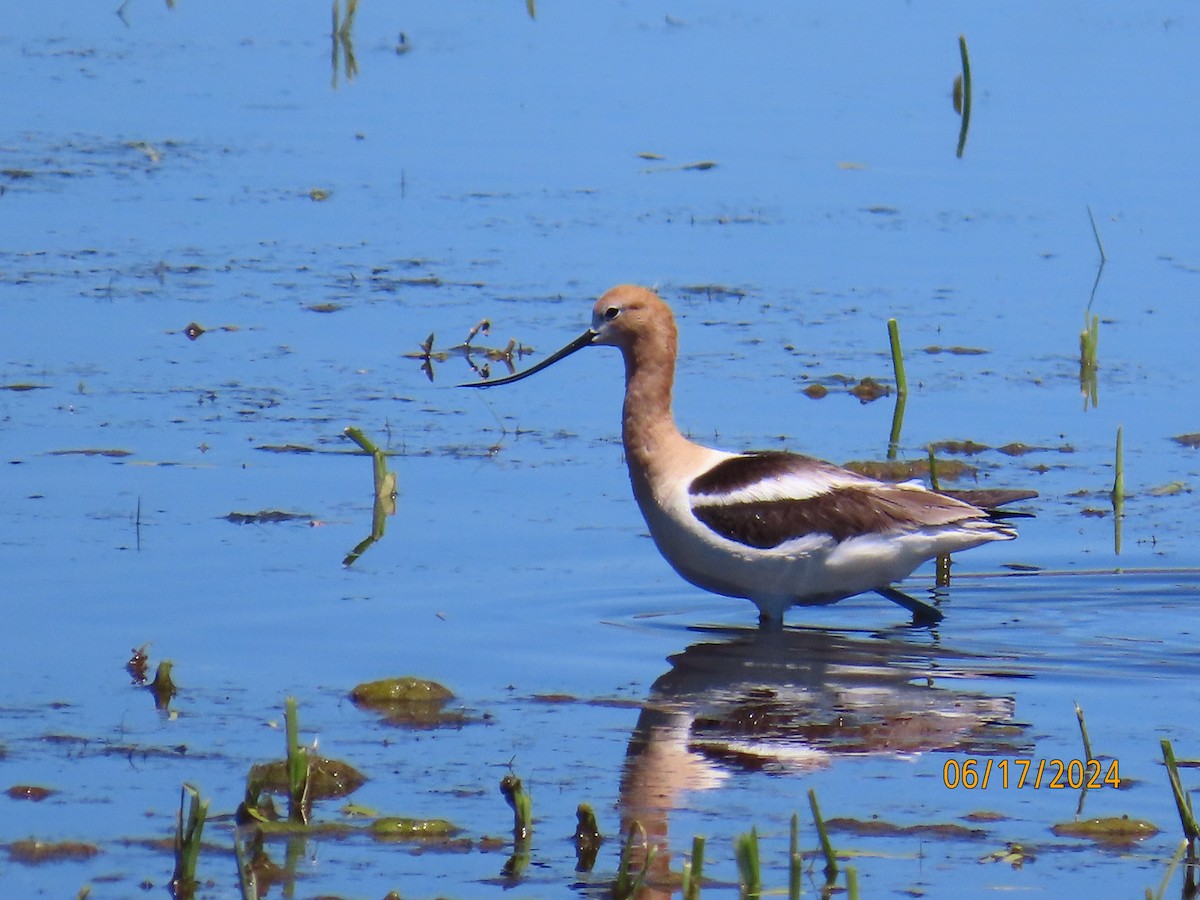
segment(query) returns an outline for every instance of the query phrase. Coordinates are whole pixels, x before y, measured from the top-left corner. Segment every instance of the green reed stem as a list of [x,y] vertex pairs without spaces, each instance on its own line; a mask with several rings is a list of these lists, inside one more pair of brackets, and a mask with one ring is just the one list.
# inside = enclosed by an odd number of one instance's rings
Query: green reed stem
[[801,894],[803,859],[799,846],[798,821],[798,815],[793,813],[790,824],[789,867],[789,881],[788,894],[789,900],[799,900]]
[[749,833],[740,835],[735,840],[735,856],[739,872],[740,889],[742,897],[756,897],[761,894],[762,886],[758,838],[756,830],[753,826]]
[[308,794],[309,762],[307,749],[300,745],[299,738],[297,703],[295,697],[287,697],[285,703],[285,727],[287,748],[286,757],[286,767],[288,779],[289,817],[290,821],[307,822],[306,804]]
[[1115,475],[1112,496],[1114,503],[1122,502],[1125,497],[1125,486],[1123,452],[1123,428],[1119,426],[1117,431],[1115,461]]
[[889,340],[898,396],[907,397],[908,389],[897,320],[893,318],[887,321]]
[[[198,789],[187,783],[182,785],[175,838],[175,867],[171,883],[176,897],[193,896],[197,884],[195,875],[201,848],[201,841],[208,808],[208,801],[202,801]],[[187,813],[185,821],[185,804],[187,804]]]
[[1090,741],[1088,730],[1086,725],[1084,711],[1077,701],[1073,703],[1079,726],[1086,760],[1090,762],[1095,759]]
[[824,870],[828,882],[832,883],[839,871],[836,855],[824,823],[821,817],[815,790],[809,788],[808,797],[822,851],[825,857],[826,863]]
[[1170,741],[1166,739],[1161,739],[1161,747],[1169,781],[1180,819],[1185,839],[1190,842],[1195,841],[1200,835],[1200,827],[1194,813],[1190,798],[1182,785],[1175,756]]
[[697,834],[693,839],[691,861],[684,864],[682,887],[683,900],[699,900],[702,885],[705,843],[705,837]]
[[961,159],[964,152],[970,121],[972,98],[972,81],[970,63],[966,39],[964,35],[959,35],[959,41],[960,53],[962,65],[962,87],[961,124],[956,153],[956,157]]

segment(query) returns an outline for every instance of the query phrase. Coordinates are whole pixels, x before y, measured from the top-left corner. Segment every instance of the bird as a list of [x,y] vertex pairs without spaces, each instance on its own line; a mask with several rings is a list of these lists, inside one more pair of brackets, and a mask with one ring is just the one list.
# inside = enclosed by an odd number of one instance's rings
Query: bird
[[914,624],[931,625],[943,617],[942,611],[893,587],[928,559],[1017,536],[1014,527],[1001,520],[994,506],[1037,495],[1028,491],[980,491],[993,499],[985,507],[927,488],[915,481],[890,484],[806,455],[780,450],[730,452],[695,443],[680,432],[671,409],[679,332],[670,306],[647,287],[622,283],[595,300],[590,327],[569,344],[528,369],[508,376],[459,386],[492,388],[526,379],[588,346],[614,346],[621,351],[626,369],[621,435],[633,495],[658,550],[679,575],[694,585],[712,593],[751,600],[758,609],[761,628],[782,628],[784,613],[792,607],[828,604],[872,590],[912,612]]

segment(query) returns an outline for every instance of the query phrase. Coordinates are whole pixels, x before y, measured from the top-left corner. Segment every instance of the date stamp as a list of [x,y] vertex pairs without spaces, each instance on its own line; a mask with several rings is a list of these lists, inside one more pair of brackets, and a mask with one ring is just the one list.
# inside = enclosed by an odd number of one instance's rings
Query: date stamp
[[969,757],[963,760],[949,758],[942,767],[943,786],[948,789],[982,790],[995,786],[1005,789],[1039,788],[1056,789],[1095,789],[1105,787],[1120,788],[1119,764],[1117,760],[1108,761],[1075,759],[991,758],[980,759]]

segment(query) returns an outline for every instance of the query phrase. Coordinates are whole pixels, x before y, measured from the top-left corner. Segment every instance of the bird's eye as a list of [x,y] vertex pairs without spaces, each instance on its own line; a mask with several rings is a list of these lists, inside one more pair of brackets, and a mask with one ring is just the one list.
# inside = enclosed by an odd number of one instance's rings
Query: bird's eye
[[607,321],[611,321],[618,317],[620,311],[619,307],[608,307],[603,314],[603,318]]

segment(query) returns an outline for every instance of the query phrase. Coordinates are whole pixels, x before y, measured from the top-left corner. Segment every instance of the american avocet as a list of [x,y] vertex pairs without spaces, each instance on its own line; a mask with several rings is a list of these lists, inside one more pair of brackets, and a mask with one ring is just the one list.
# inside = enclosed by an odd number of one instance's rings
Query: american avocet
[[[1013,527],[997,521],[989,510],[911,483],[894,484],[879,481],[804,455],[778,451],[735,453],[708,448],[686,439],[676,427],[671,406],[678,333],[670,307],[649,289],[623,284],[608,291],[594,305],[591,328],[537,365],[515,375],[465,386],[492,387],[524,379],[589,345],[613,345],[623,352],[626,374],[622,436],[633,493],[659,551],[683,578],[706,590],[755,602],[763,626],[778,626],[790,606],[826,604],[872,590],[909,609],[920,622],[942,619],[942,612],[891,587],[935,556],[1017,536]],[[999,502],[1034,496],[1026,492],[1014,492]]]

